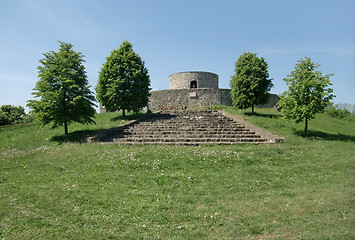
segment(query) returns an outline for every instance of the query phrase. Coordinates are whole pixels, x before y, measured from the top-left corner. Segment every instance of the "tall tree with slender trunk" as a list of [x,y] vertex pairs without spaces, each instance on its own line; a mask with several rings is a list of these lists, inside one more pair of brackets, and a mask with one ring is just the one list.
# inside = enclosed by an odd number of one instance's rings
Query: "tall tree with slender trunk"
[[29,100],[27,106],[32,109],[35,114],[37,119],[44,125],[52,123],[52,129],[64,125],[64,133],[68,135],[68,125],[74,122],[85,124],[95,123],[93,119],[96,112],[94,108],[94,104],[95,98],[88,84],[85,68],[83,64],[84,61],[82,53],[74,51],[72,44],[59,41],[60,47],[58,52],[52,51],[43,54],[44,58],[39,61],[38,72],[39,79],[36,84],[33,94],[35,98],[39,98],[39,100]]
[[308,122],[315,117],[316,113],[323,112],[330,101],[334,97],[332,89],[327,86],[333,85],[330,82],[330,78],[333,74],[324,75],[316,69],[321,66],[313,62],[308,56],[304,59],[299,60],[294,69],[284,80],[289,87],[287,91],[283,93],[278,104],[281,107],[284,114],[284,119],[295,119],[295,123],[304,122],[305,123],[304,130],[304,135],[308,135]]

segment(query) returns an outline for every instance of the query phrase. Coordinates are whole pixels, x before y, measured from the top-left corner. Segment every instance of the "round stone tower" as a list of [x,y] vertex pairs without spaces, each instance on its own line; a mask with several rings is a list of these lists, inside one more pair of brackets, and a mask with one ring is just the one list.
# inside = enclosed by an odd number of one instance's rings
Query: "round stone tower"
[[214,73],[208,72],[195,71],[191,71],[189,72],[182,72],[173,74],[169,76],[169,88],[170,90],[179,89],[186,89],[203,88],[207,88],[218,89],[218,75]]

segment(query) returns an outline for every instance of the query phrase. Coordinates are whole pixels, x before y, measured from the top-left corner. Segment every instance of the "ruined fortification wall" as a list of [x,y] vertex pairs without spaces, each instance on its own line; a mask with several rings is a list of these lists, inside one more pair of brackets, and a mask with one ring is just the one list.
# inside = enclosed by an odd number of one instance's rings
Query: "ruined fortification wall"
[[232,103],[230,97],[230,89],[177,89],[173,90],[166,90],[152,91],[149,100],[148,108],[152,110],[171,109],[182,109],[196,107],[200,107],[214,105],[225,105],[230,106]]
[[[175,109],[180,109],[218,105],[232,106],[232,100],[230,94],[231,89],[176,89],[174,90],[166,90],[152,91],[149,100],[148,106],[150,110]],[[278,96],[274,94],[270,94],[269,103],[261,106],[255,106],[261,108],[270,108],[274,107],[279,100]]]
[[258,108],[272,108],[277,104],[280,99],[280,97],[278,95],[274,94],[269,94],[269,100],[267,104],[255,106]]

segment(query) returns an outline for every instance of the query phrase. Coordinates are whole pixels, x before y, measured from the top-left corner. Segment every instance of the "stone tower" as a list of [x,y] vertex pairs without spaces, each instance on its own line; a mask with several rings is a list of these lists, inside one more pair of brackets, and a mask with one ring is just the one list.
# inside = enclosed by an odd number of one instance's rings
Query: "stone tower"
[[204,88],[206,88],[218,89],[218,75],[214,73],[207,72],[203,72],[192,71],[188,72],[182,72],[173,74],[169,76],[169,90],[180,89]]

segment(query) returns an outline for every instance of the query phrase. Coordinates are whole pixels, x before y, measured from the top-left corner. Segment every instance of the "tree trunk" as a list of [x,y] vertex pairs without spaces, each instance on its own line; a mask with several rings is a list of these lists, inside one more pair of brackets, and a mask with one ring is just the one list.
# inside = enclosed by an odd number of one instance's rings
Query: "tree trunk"
[[122,109],[122,116],[125,117],[125,109]]
[[307,136],[308,134],[308,120],[306,116],[305,118],[305,122],[304,135]]
[[64,124],[65,135],[68,135],[68,128],[67,121],[65,121]]
[[252,114],[254,114],[254,104],[252,104]]

